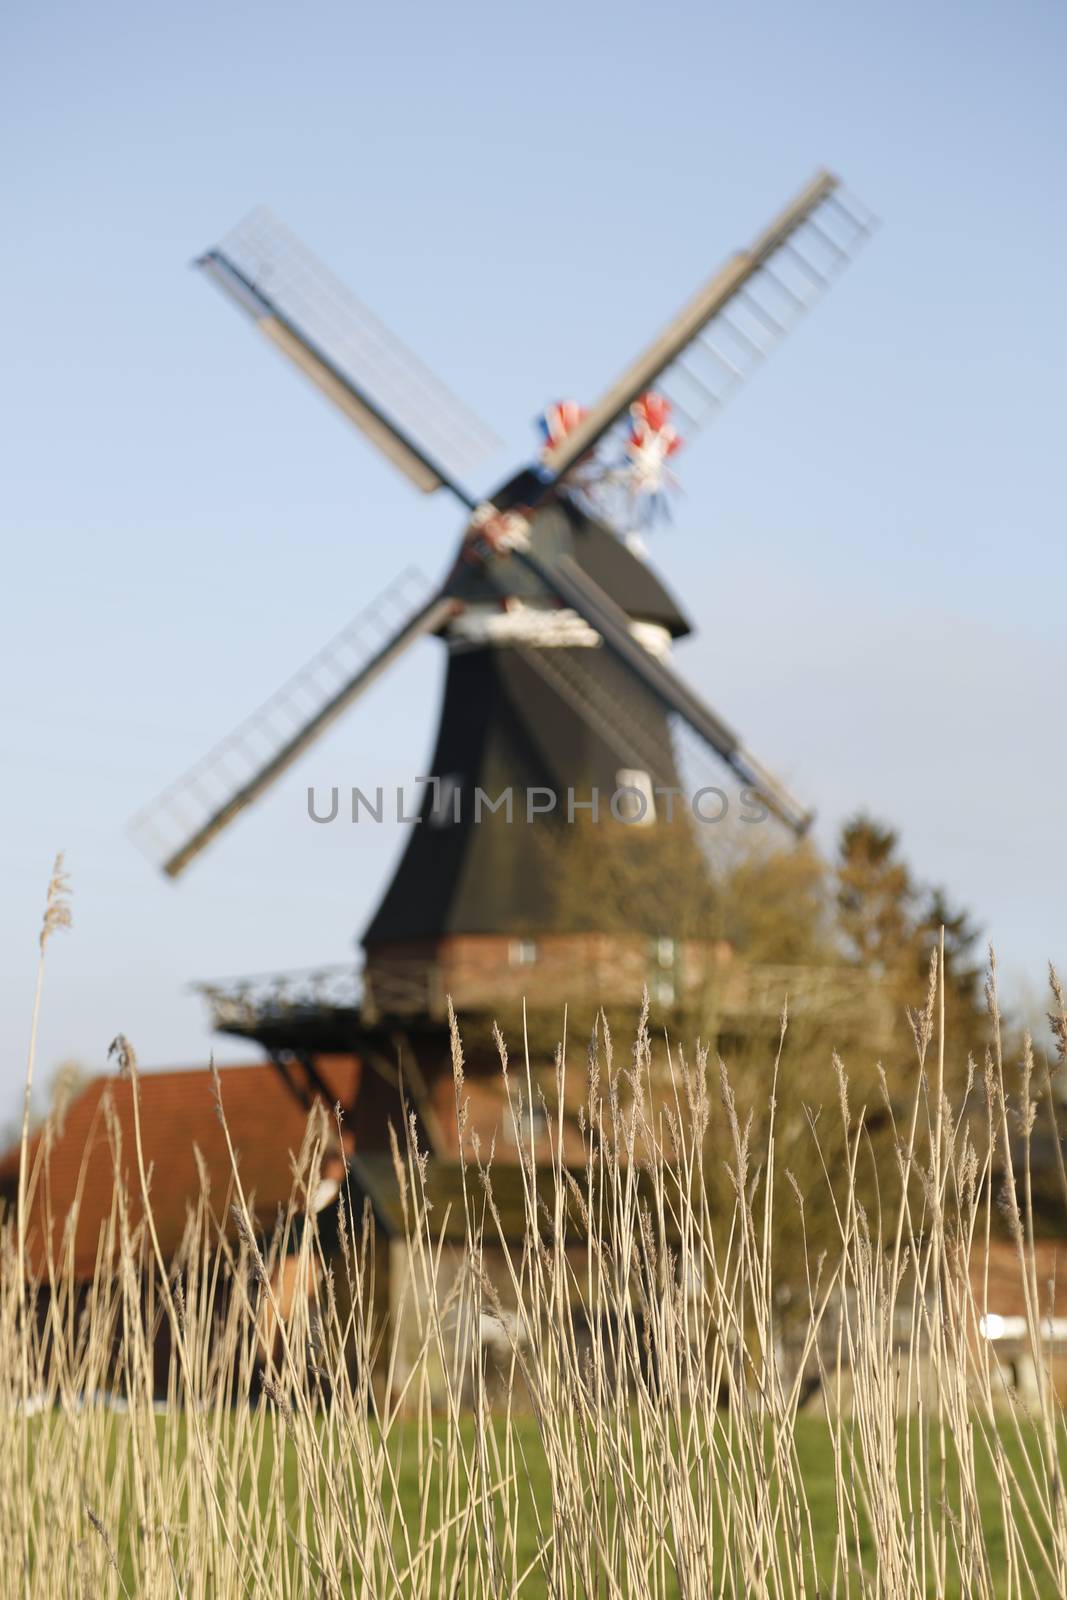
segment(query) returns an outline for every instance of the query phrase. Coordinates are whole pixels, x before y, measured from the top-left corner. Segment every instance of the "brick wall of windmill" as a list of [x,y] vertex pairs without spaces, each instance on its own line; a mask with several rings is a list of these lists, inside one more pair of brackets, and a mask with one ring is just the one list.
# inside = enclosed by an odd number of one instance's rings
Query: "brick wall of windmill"
[[368,951],[365,978],[367,997],[373,1009],[383,1015],[421,1012],[432,1017],[444,1017],[449,994],[456,1008],[495,1009],[523,1002],[545,1008],[593,998],[600,1004],[622,999],[632,1003],[647,983],[652,998],[668,1005],[695,1001],[730,959],[730,947],[722,942],[654,939],[598,933],[553,934],[537,937],[463,934],[430,941],[377,946]]

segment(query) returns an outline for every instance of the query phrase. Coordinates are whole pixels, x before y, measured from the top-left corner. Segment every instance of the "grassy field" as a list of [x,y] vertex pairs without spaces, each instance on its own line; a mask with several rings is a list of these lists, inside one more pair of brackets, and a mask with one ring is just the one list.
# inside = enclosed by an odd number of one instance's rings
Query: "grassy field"
[[[838,1491],[833,1443],[828,1423],[822,1417],[799,1417],[794,1427],[797,1453],[814,1531],[815,1573],[833,1571],[838,1521]],[[520,1519],[519,1566],[533,1565],[542,1542],[551,1529],[551,1481],[534,1423],[524,1419],[517,1427],[528,1472],[523,1484],[528,1498]],[[1003,1510],[989,1454],[986,1450],[977,1475],[982,1525],[992,1568],[1007,1574],[1007,1543],[1002,1518]],[[851,1555],[856,1589],[861,1590],[867,1585],[874,1589],[876,1547],[865,1511],[859,1511],[859,1535]],[[1014,1470],[1024,1474],[1023,1458],[1038,1445],[1031,1426],[1020,1443],[1008,1428],[1001,1431],[1000,1441]],[[401,1466],[400,1480],[406,1505],[413,1516],[418,1500],[420,1478],[416,1462]],[[951,1474],[959,1469],[950,1446],[946,1456],[950,1464],[949,1498],[958,1512],[958,1482]],[[898,1452],[898,1479],[903,1500],[908,1473],[905,1442],[901,1440]],[[542,1573],[532,1575],[522,1595],[539,1596],[548,1593]],[[1048,1575],[1038,1591],[1051,1597],[1057,1593],[1054,1580]],[[1029,1560],[1037,1561],[1032,1536],[1025,1540]],[[946,1592],[967,1599],[959,1584],[950,1584]],[[936,1478],[940,1457],[935,1450],[931,1462]],[[996,1587],[998,1593],[1006,1592],[1006,1581]],[[914,1471],[912,1477],[916,1501],[918,1497]],[[931,1579],[930,1591],[934,1593],[937,1584]],[[1067,1450],[1060,1459],[1067,1462]]]
[[[916,1057],[907,1103],[882,1107],[883,1160],[868,1183],[875,1129],[839,1068],[837,1118],[811,1122],[824,1200],[816,1249],[814,1183],[803,1189],[778,1155],[780,1047],[766,1069],[764,1116],[753,1124],[725,1069],[654,1045],[643,1022],[623,1068],[602,1036],[584,1063],[583,1158],[563,1164],[558,1137],[519,1146],[517,1227],[501,1228],[494,1166],[469,1143],[453,1210],[433,1203],[435,1170],[408,1128],[395,1143],[393,1180],[403,1201],[404,1235],[390,1245],[389,1295],[382,1298],[375,1228],[344,1188],[330,1212],[309,1210],[331,1129],[317,1107],[295,1163],[293,1200],[268,1237],[257,1229],[231,1146],[232,1187],[221,1215],[206,1187],[196,1198],[180,1250],[165,1259],[155,1230],[140,1120],[137,1060],[123,1040],[115,1052],[133,1110],[125,1146],[114,1136],[114,1201],[90,1284],[72,1270],[72,1216],[48,1220],[50,1130],[21,1167],[17,1207],[0,1221],[0,1596],[288,1600],[499,1600],[545,1594],[556,1600],[751,1600],[1027,1599],[1067,1594],[1066,1428],[1045,1330],[1050,1300],[1034,1237],[1031,1143],[1041,1085],[1029,1045],[1010,1072],[1002,1060],[995,983],[989,988],[993,1047],[956,1107],[946,1095],[943,1001],[935,966],[925,1006],[913,1017]],[[1025,1394],[1014,1388],[984,1331],[993,1233],[1003,1241],[998,1270],[1013,1272],[1030,1375]],[[530,1126],[531,1073],[501,1063],[516,1127]],[[467,1093],[459,1031],[452,1032],[457,1122],[465,1130]],[[1055,1030],[1067,1049],[1067,1005],[1054,983]],[[40,1241],[28,1229],[35,1194],[47,1213]],[[803,1245],[782,1246],[783,1207]],[[561,1052],[555,1065],[557,1101],[569,1063]],[[218,1078],[218,1118],[230,1138]]]
[[[551,1536],[552,1483],[535,1422],[524,1417],[515,1421],[516,1444],[523,1463],[516,1553],[518,1570],[533,1569],[520,1591],[524,1600],[549,1594],[540,1558],[544,1544]],[[833,1441],[827,1420],[816,1416],[802,1416],[794,1424],[797,1453],[814,1531],[815,1574],[834,1569],[838,1521],[838,1492]],[[995,1586],[998,1594],[1007,1593],[1007,1549],[1001,1500],[989,1450],[982,1450],[977,1473],[982,1528],[992,1568],[1006,1576]],[[417,1527],[424,1481],[416,1441],[408,1429],[402,1429],[395,1445],[400,1495],[409,1528]],[[875,1588],[876,1548],[866,1513],[860,1509],[858,1535],[850,1553],[855,1589]],[[999,1440],[1014,1471],[1025,1477],[1024,1459],[1039,1446],[1031,1425],[1019,1441],[1009,1427],[999,1430]],[[958,1463],[949,1441],[949,1500],[958,1516],[959,1494]],[[898,1480],[903,1501],[908,1478],[907,1443],[902,1438],[898,1450]],[[297,1499],[296,1462],[291,1450],[286,1459],[286,1484],[294,1505]],[[1035,1591],[1051,1598],[1059,1594],[1054,1578],[1047,1574]],[[1028,1560],[1040,1566],[1033,1533],[1024,1539]],[[943,1592],[968,1600],[968,1594],[956,1580]],[[469,1446],[473,1439],[473,1423],[467,1418],[461,1425]],[[935,1449],[930,1462],[937,1477],[941,1455]],[[713,1587],[722,1581],[721,1561],[713,1576]],[[438,1429],[439,1449],[446,1445],[445,1429]],[[918,1503],[918,1484],[912,1471],[912,1486]],[[936,1593],[936,1580],[930,1579],[929,1592]],[[665,1592],[679,1594],[676,1584]],[[1066,1449],[1060,1459],[1067,1464]]]
[[[306,1501],[298,1452],[273,1413],[261,1415],[260,1461],[255,1479],[254,1513],[251,1473],[245,1475],[228,1507],[232,1516],[270,1526],[273,1506],[283,1506],[286,1536],[269,1541],[263,1553],[267,1566],[293,1561],[296,1592],[316,1593],[316,1528],[301,1526]],[[512,1572],[507,1576],[505,1592],[533,1600],[551,1593],[544,1556],[552,1537],[553,1489],[550,1468],[534,1418],[516,1416],[510,1425],[517,1458]],[[447,1475],[439,1467],[450,1447],[450,1428],[441,1422],[431,1426],[433,1468],[425,1472],[426,1453],[417,1423],[404,1421],[393,1429],[389,1452],[396,1474],[398,1523],[392,1535],[398,1570],[402,1571],[411,1547],[441,1533],[448,1518]],[[834,1570],[837,1560],[839,1497],[833,1437],[825,1417],[805,1416],[796,1420],[794,1436],[813,1532],[813,1554],[808,1593],[823,1593],[817,1575]],[[134,1452],[130,1426],[124,1415],[98,1415],[86,1426],[84,1419],[37,1418],[33,1430],[33,1450],[64,1451],[71,1442],[63,1436],[72,1428],[108,1459],[111,1474]],[[127,1495],[119,1507],[114,1536],[89,1528],[115,1555],[111,1573],[121,1592],[136,1594],[143,1574],[152,1565],[151,1532],[147,1536]],[[997,1596],[1009,1593],[1009,1547],[992,1455],[984,1449],[978,1465],[981,1523]],[[850,1584],[858,1593],[877,1592],[878,1547],[863,1508],[849,1543]],[[1031,1425],[1018,1439],[1010,1428],[999,1429],[998,1439],[1013,1470],[1024,1478],[1026,1460],[1040,1446]],[[174,1434],[157,1420],[156,1447],[162,1458],[174,1448],[179,1480],[187,1463],[188,1444],[184,1427]],[[915,1461],[916,1440],[899,1440],[897,1477],[903,1503],[907,1500],[908,1443]],[[718,1558],[709,1562],[709,1592],[735,1593],[724,1581],[720,1526]],[[949,1442],[947,1497],[959,1516],[959,1464]],[[470,1457],[476,1444],[474,1420],[467,1416],[458,1423],[464,1449]],[[1052,1574],[1037,1577],[1033,1593],[1053,1597],[1060,1593]],[[1025,1557],[1039,1574],[1040,1558],[1033,1532],[1023,1538]],[[359,1572],[341,1573],[341,1594],[361,1594]],[[461,1587],[475,1577],[479,1556],[472,1547],[462,1567]],[[940,1592],[967,1600],[970,1593],[956,1574]],[[178,1496],[171,1533],[179,1550],[183,1496]],[[662,1593],[676,1597],[685,1591],[670,1574]],[[218,1488],[224,1504],[234,1486],[222,1472]],[[440,1575],[423,1574],[429,1587],[410,1593],[435,1592]],[[497,1510],[494,1531],[503,1544],[504,1512]],[[940,1454],[936,1449],[929,1458],[935,1479],[939,1478]],[[482,1536],[475,1525],[467,1532],[473,1546]],[[925,1592],[937,1594],[937,1579],[931,1575]],[[912,1488],[917,1505],[920,1489],[912,1469]],[[1030,1497],[1030,1510],[1040,1512],[1036,1498]]]

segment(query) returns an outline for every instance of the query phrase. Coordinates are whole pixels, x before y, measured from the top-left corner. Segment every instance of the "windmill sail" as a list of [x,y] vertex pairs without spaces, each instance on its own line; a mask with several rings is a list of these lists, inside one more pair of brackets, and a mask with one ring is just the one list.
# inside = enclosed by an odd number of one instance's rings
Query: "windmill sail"
[[[743,776],[677,712],[667,712],[668,743],[648,717],[643,716],[633,693],[629,668],[616,658],[617,676],[593,669],[597,652],[523,649],[519,652],[560,698],[576,710],[616,756],[620,768],[647,774],[655,788],[678,793],[677,784],[681,784],[692,801],[702,788],[721,794],[722,765],[729,767],[745,788],[756,788],[757,762],[746,753]],[[765,797],[769,787],[783,795],[779,782],[759,767],[758,792]],[[703,835],[709,847],[714,841],[713,833]],[[802,832],[801,827],[790,822],[794,832]],[[709,793],[707,806],[714,805]]]
[[564,555],[549,563],[540,559],[528,549],[516,548],[513,556],[529,568],[564,604],[572,609],[599,634],[605,645],[656,698],[668,713],[673,713],[748,786],[759,792],[770,811],[799,836],[811,825],[812,816],[764,766],[746,750],[737,734],[694,692],[666,662],[652,655],[633,637],[626,614],[571,557]]
[[606,747],[614,752],[620,769],[633,769],[647,772],[654,783],[669,786],[674,782],[672,754],[657,730],[649,727],[634,706],[634,696],[626,694],[630,684],[628,670],[618,663],[618,684],[607,681],[604,671],[591,671],[587,657],[598,652],[539,649],[521,645],[515,646],[518,652],[538,676],[595,731]]
[[461,485],[462,474],[498,445],[494,436],[450,392],[288,229],[261,207],[196,262],[250,317],[260,329],[423,493],[446,487],[468,507],[475,503]]
[[671,402],[684,433],[690,436],[708,421],[835,280],[873,230],[875,220],[854,198],[846,196],[837,177],[822,171],[747,249],[737,254],[715,274],[585,416],[543,459],[546,470],[561,479],[627,416],[628,408],[641,394],[654,387]]
[[171,878],[176,877],[234,818],[268,788],[412,642],[440,627],[455,610],[455,603],[435,593],[422,572],[410,567],[370,606],[365,609],[260,708],[132,820],[130,831],[144,850]]

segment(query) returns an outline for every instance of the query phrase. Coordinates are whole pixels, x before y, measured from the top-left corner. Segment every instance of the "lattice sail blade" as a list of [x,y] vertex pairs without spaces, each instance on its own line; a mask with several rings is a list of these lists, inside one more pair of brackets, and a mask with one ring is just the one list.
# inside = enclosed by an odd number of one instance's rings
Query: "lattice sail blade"
[[270,787],[294,762],[412,642],[440,627],[455,610],[455,601],[441,597],[418,569],[410,567],[244,722],[134,818],[129,830],[144,852],[170,877],[176,877],[245,808]]
[[[595,651],[539,649],[519,645],[520,653],[563,701],[579,713],[616,756],[620,768],[647,773],[654,786],[669,792],[678,783],[683,791],[677,807],[664,801],[664,814],[685,813],[688,806],[696,820],[713,824],[723,820],[740,798],[736,792],[727,793],[721,788],[728,770],[742,790],[753,789],[757,768],[754,758],[743,752],[744,776],[679,714],[668,710],[666,722],[658,726],[638,709],[631,670],[617,659],[617,680],[608,682],[602,669],[594,670]],[[719,832],[714,826],[697,828],[697,835],[712,854],[719,841]],[[759,767],[761,795],[769,783],[782,793],[777,781]],[[750,800],[740,813],[750,822],[757,818]],[[804,831],[790,821],[792,832]]]
[[247,313],[266,336],[424,493],[446,486],[466,505],[474,503],[460,484],[464,473],[498,446],[494,435],[282,224],[261,207],[198,260],[197,265]]
[[747,249],[737,254],[704,285],[654,342],[629,367],[577,427],[543,458],[546,469],[557,477],[563,477],[626,418],[631,403],[652,387],[672,402],[683,436],[689,437],[711,419],[832,284],[874,230],[875,218],[855,199],[846,194],[836,176],[822,171]]
[[745,747],[739,737],[664,660],[651,654],[631,633],[627,615],[573,559],[565,555],[550,563],[541,560],[524,547],[516,547],[512,557],[526,565],[543,584],[599,634],[606,648],[655,696],[668,714],[677,718],[747,786],[758,792],[771,812],[799,837],[805,834],[813,816]]
[[603,669],[593,670],[595,650],[543,649],[518,643],[516,647],[523,658],[564,703],[570,706],[613,752],[621,769],[645,770],[656,784],[669,785],[672,780],[673,756],[671,742],[663,738],[663,729],[650,726],[636,705],[631,673],[617,660],[615,678],[607,680]]

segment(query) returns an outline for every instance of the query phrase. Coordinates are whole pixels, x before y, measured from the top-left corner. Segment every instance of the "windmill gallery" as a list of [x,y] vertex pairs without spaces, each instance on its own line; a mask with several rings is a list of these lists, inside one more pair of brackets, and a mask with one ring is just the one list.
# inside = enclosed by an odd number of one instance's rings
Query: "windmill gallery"
[[[472,1074],[484,1067],[486,1134],[501,1114],[488,1086],[495,1064],[491,1025],[520,1006],[554,1038],[561,1007],[632,1005],[643,984],[678,1024],[697,1018],[711,982],[720,1017],[733,1006],[740,1027],[752,1005],[721,941],[683,931],[666,895],[652,895],[623,929],[608,925],[593,885],[609,831],[660,885],[699,883],[707,865],[700,838],[727,815],[803,835],[811,816],[673,667],[673,649],[692,625],[647,559],[643,534],[663,501],[677,455],[827,288],[871,232],[872,220],[830,172],[820,172],[747,248],[734,254],[589,409],[561,401],[544,412],[540,454],[485,498],[470,493],[462,477],[490,442],[486,429],[284,227],[257,211],[196,264],[282,353],[424,494],[447,490],[465,513],[458,546],[437,583],[410,567],[259,709],[135,819],[133,833],[170,879],[176,879],[420,638],[441,643],[447,664],[434,751],[421,777],[397,797],[406,837],[397,867],[361,936],[362,963],[205,986],[217,1030],[257,1042],[277,1068],[314,1098],[329,1058],[357,1064],[347,1117],[356,1148],[383,1148],[388,1121],[413,1104],[426,1144],[448,1156],[459,1148],[445,1022],[450,1003],[463,1018]],[[381,820],[395,795],[372,784],[306,791],[312,823]]]

